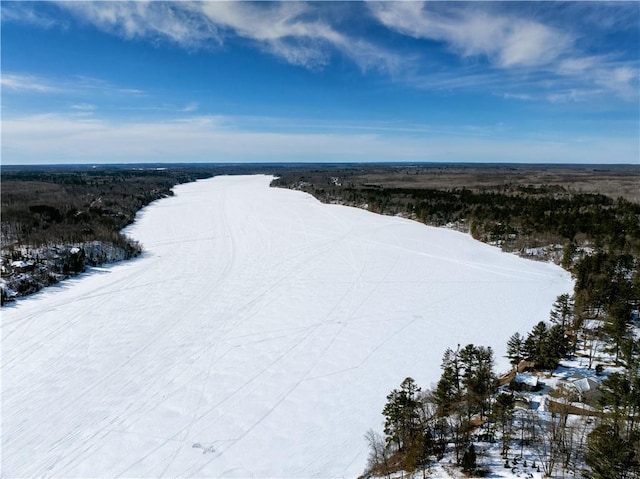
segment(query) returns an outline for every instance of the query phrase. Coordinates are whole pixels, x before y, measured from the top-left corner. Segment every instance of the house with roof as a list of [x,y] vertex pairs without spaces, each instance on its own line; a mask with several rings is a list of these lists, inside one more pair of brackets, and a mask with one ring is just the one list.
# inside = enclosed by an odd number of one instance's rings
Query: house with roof
[[11,262],[11,268],[14,273],[24,273],[34,269],[35,263],[31,261],[16,260]]
[[538,391],[542,389],[542,385],[535,374],[527,373],[516,373],[510,385],[510,389],[517,391],[526,391],[531,392]]
[[591,377],[578,374],[574,374],[573,376],[562,382],[562,383],[567,389],[575,394],[578,401],[586,404],[593,405],[597,404],[598,399],[601,397],[602,393],[599,387],[600,383]]

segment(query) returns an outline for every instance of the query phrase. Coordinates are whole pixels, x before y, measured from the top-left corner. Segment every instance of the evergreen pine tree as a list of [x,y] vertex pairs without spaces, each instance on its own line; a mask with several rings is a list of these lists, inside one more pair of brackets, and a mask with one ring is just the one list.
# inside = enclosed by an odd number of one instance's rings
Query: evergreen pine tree
[[621,345],[629,335],[631,320],[631,308],[629,304],[626,300],[621,298],[615,301],[609,308],[609,313],[607,322],[605,328],[606,332],[610,335],[613,341],[616,360],[619,359]]
[[462,458],[461,463],[462,470],[467,473],[472,473],[476,469],[477,465],[477,457],[475,447],[472,443],[464,453]]
[[539,321],[534,327],[527,337],[524,343],[524,351],[527,360],[538,362],[540,358],[540,353],[548,332],[547,327],[544,321]]
[[555,369],[558,365],[560,359],[565,356],[569,348],[569,342],[565,334],[564,329],[561,325],[557,324],[550,328],[540,346],[540,348],[536,362],[538,367],[546,369]]
[[461,387],[461,373],[459,363],[459,348],[455,352],[448,347],[443,356],[442,368],[443,372],[434,392],[434,398],[440,416],[447,416],[458,405],[462,398]]
[[[640,477],[640,465],[638,456],[634,449],[633,441],[623,439],[614,424],[601,424],[592,431],[588,437],[587,450],[585,454],[585,462],[592,469],[585,474],[589,479],[624,479]],[[640,436],[636,442],[636,448],[640,443]]]
[[562,294],[557,298],[552,307],[550,314],[550,319],[552,323],[562,326],[562,328],[566,329],[570,327],[573,320],[573,315],[574,309],[573,298],[568,294]]
[[640,430],[638,426],[640,419],[640,372],[636,369],[623,373],[614,373],[602,382],[600,403],[604,410],[601,423],[589,434],[585,456],[585,462],[592,468],[587,477],[594,479],[610,478],[615,479],[640,478]]
[[388,445],[395,444],[399,451],[404,451],[409,445],[413,444],[420,431],[419,418],[419,405],[418,395],[420,389],[412,378],[408,377],[401,384],[400,390],[393,389],[387,397],[387,402],[383,410],[383,414],[385,417],[384,431]]
[[507,356],[509,359],[511,364],[517,367],[517,366],[523,358],[524,354],[524,338],[517,332],[511,336],[507,342]]

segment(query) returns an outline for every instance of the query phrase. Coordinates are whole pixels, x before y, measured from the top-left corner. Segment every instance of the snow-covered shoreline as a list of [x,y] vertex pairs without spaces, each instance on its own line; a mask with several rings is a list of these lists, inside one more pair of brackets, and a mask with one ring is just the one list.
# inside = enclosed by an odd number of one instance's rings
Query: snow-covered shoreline
[[572,291],[570,275],[553,264],[527,261],[478,242],[464,234],[343,206],[325,205],[300,192],[269,188],[271,176],[217,177],[175,187],[175,196],[143,208],[126,233],[143,244],[147,253],[137,261],[111,265],[106,274],[89,275],[69,288],[45,291],[5,311],[2,318],[3,476],[61,476],[300,477],[357,476],[364,469],[367,453],[363,435],[368,428],[379,428],[386,393],[409,374],[425,386],[437,380],[441,355],[446,347],[469,343],[494,346],[500,370],[508,364],[503,355],[507,338],[515,331],[523,332],[547,316],[556,295]]

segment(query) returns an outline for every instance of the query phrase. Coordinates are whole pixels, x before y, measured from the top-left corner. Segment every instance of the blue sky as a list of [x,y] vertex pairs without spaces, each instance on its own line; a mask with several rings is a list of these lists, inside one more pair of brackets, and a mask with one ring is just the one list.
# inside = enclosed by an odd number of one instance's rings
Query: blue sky
[[640,65],[640,2],[179,2],[2,2],[2,163],[8,164],[161,162],[344,162],[349,161],[584,163],[640,163],[639,75]]

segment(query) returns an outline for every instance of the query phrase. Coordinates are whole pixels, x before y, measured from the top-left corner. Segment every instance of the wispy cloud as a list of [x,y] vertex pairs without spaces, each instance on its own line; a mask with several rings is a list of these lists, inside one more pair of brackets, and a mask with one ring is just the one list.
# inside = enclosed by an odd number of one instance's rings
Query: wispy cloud
[[[323,69],[338,56],[349,59],[364,72],[375,70],[389,74],[392,81],[423,89],[481,89],[490,87],[492,91],[513,91],[550,100],[571,90],[589,90],[601,97],[614,96],[629,101],[637,101],[640,64],[637,52],[617,52],[614,47],[603,49],[598,42],[608,31],[637,29],[638,4],[587,2],[548,3],[553,7],[541,8],[527,2],[420,2],[416,1],[351,3],[339,4],[346,18],[359,17],[367,26],[376,25],[373,30],[356,28],[335,12],[335,5],[321,2],[219,2],[97,1],[93,2],[59,1],[45,4],[47,8],[37,8],[26,2],[8,2],[3,7],[2,20],[28,22],[46,27],[75,19],[117,36],[154,42],[169,42],[184,48],[222,48],[233,43],[257,49],[288,63],[311,69]],[[390,33],[415,39],[410,48],[398,48],[388,41]],[[443,49],[456,60],[438,63],[431,53]],[[28,89],[13,78],[3,76],[3,84],[12,89]],[[48,86],[31,80],[23,85],[31,85],[33,91]],[[131,89],[120,93],[139,95],[145,92]],[[591,40],[586,31],[600,32]],[[379,36],[380,28],[387,30]]]
[[60,86],[46,79],[32,75],[19,74],[13,73],[7,73],[3,72],[0,76],[0,82],[3,88],[16,91],[24,91],[42,93],[52,93],[61,91]]
[[[13,72],[3,72],[0,76],[0,82],[2,87],[10,91],[19,92],[25,92],[60,95],[71,94],[78,97],[87,96],[106,96],[111,97],[115,96],[128,97],[134,96],[139,97],[144,97],[148,95],[144,90],[133,88],[126,88],[101,79],[84,76],[71,76],[62,78],[58,77],[49,77]],[[89,103],[82,103],[86,105]]]
[[0,19],[4,22],[6,21],[34,25],[42,28],[63,27],[67,26],[65,21],[50,14],[37,7],[35,2],[23,2],[17,1],[15,2],[3,2],[0,12]]
[[291,63],[311,68],[321,66],[327,63],[333,50],[339,51],[359,65],[362,69],[373,68],[395,69],[400,61],[399,57],[383,48],[361,38],[353,38],[331,25],[329,21],[323,18],[318,7],[302,2],[262,3],[236,2],[205,2],[200,5],[205,16],[213,23],[231,31],[236,35],[254,41],[258,47]]
[[620,63],[600,66],[591,71],[590,75],[593,79],[594,83],[603,89],[612,90],[620,96],[628,99],[632,101],[637,101],[640,88],[640,61],[637,60],[632,62]]
[[197,102],[191,102],[179,111],[184,112],[194,112],[198,110],[199,106]]
[[554,92],[547,95],[547,100],[553,103],[578,103],[587,101],[600,94],[602,90],[590,89],[569,89]]
[[326,65],[335,52],[339,52],[354,62],[363,70],[375,68],[392,71],[402,62],[396,54],[365,39],[352,37],[334,27],[322,14],[322,5],[302,2],[155,2],[132,1],[128,2],[57,2],[58,6],[70,12],[77,18],[107,32],[126,38],[139,38],[168,41],[186,48],[219,46],[234,38],[240,38],[252,42],[253,46],[290,63],[308,68],[320,68]]
[[504,99],[512,99],[526,101],[530,101],[534,100],[534,99],[533,95],[524,93],[508,93],[508,92],[503,94]]
[[200,116],[159,121],[119,121],[50,114],[3,119],[3,162],[8,163],[30,163],[35,158],[46,158],[46,162],[165,162],[188,161],[220,162],[235,161],[426,161],[472,162],[477,161],[543,162],[568,162],[603,163],[615,158],[615,162],[634,162],[640,152],[636,138],[573,138],[564,134],[561,140],[516,139],[500,137],[485,131],[480,136],[473,125],[461,130],[453,142],[451,135],[385,135],[374,132],[328,132],[258,131],[243,129],[232,118]]
[[79,104],[74,104],[69,107],[74,113],[77,117],[89,117],[93,115],[97,109],[96,105],[88,103],[77,103]]
[[69,11],[82,20],[92,24],[104,31],[128,38],[166,39],[183,46],[198,46],[205,42],[220,41],[216,26],[209,22],[203,21],[202,17],[197,10],[196,4],[189,2],[124,1],[98,1],[94,2],[62,1],[56,5]]
[[[575,88],[586,89],[599,94],[611,93],[628,100],[637,101],[639,63],[637,58],[617,59],[615,53],[595,55],[584,54],[577,45],[582,38],[570,28],[566,31],[536,18],[521,16],[516,9],[500,9],[493,4],[449,2],[432,4],[425,2],[368,2],[369,7],[375,18],[388,28],[401,34],[417,39],[440,42],[461,59],[475,57],[487,62],[491,69],[487,70],[481,65],[466,72],[464,68],[451,69],[447,72],[421,74],[410,79],[415,85],[425,88],[457,88],[505,85],[509,84],[523,86],[527,83],[536,82],[535,88],[554,88],[556,84],[571,81]],[[622,18],[617,17],[616,24],[623,22]],[[592,23],[596,21],[595,17],[590,17]],[[539,81],[542,74],[545,81]],[[552,93],[547,98],[554,98]]]
[[518,66],[530,67],[548,64],[572,48],[572,39],[568,34],[535,21],[516,17],[492,14],[474,6],[470,7],[466,4],[449,4],[444,8],[434,9],[422,2],[369,2],[369,6],[373,14],[382,24],[391,29],[415,38],[433,40],[446,43],[455,53],[466,57],[480,55],[484,56],[494,65],[505,68]]
[[96,110],[96,106],[92,104],[86,103],[81,103],[77,104],[71,105],[71,109],[79,111],[92,111]]
[[[563,2],[562,7],[564,14],[562,18],[581,25],[591,38],[597,41],[600,32],[625,31],[625,30],[637,32],[638,28],[638,15],[640,12],[640,3],[633,1],[611,1],[585,2],[577,1],[575,2]],[[552,21],[558,16],[556,11],[548,21]]]

